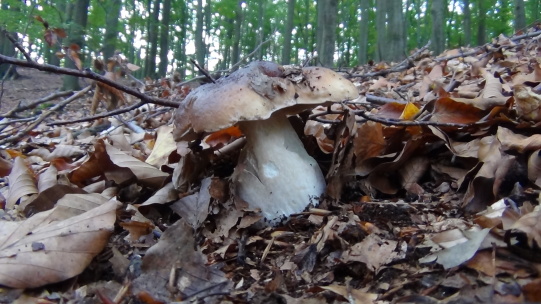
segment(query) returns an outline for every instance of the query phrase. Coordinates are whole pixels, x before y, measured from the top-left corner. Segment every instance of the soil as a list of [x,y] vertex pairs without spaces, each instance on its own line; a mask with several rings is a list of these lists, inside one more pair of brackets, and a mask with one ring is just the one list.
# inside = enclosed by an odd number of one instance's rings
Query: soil
[[17,67],[17,70],[20,75],[20,77],[14,80],[5,80],[0,88],[1,90],[0,109],[0,113],[4,113],[20,103],[28,103],[49,95],[61,89],[62,85],[62,77],[61,75],[44,72],[33,69]]

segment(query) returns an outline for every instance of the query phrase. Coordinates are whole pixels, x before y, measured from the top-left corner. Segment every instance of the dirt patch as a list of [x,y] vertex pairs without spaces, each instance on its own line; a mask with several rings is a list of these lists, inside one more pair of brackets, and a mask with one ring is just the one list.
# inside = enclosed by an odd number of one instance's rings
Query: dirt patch
[[18,67],[17,71],[22,76],[15,80],[6,80],[1,88],[3,96],[0,100],[0,112],[5,112],[16,106],[19,102],[24,103],[31,102],[46,96],[61,89],[62,83],[62,76],[57,74],[49,73],[27,68]]

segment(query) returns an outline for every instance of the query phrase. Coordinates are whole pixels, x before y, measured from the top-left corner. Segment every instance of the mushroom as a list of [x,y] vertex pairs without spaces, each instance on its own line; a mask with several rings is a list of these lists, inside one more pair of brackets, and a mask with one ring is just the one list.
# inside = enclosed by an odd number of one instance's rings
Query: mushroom
[[269,62],[252,62],[248,66],[210,84],[199,87],[190,93],[175,112],[174,121],[175,127],[174,136],[177,141],[195,139],[197,134],[204,132],[214,132],[237,124],[246,137],[246,144],[240,154],[238,163],[232,176],[235,194],[249,204],[250,208],[259,208],[265,218],[273,224],[277,223],[282,217],[303,211],[310,204],[311,199],[319,197],[325,190],[325,179],[316,161],[306,152],[302,143],[287,117],[320,104],[355,99],[358,95],[358,91],[352,83],[330,69],[319,67],[285,67]]

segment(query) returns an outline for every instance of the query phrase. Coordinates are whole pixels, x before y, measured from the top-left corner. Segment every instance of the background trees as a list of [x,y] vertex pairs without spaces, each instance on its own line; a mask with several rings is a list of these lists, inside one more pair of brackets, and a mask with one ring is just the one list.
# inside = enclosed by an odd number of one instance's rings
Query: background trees
[[[90,67],[92,58],[109,58],[117,51],[132,63],[143,67],[136,73],[137,77],[161,77],[178,71],[182,77],[193,75],[194,70],[188,59],[192,58],[210,70],[228,69],[243,58],[254,61],[258,59],[297,64],[315,58],[311,63],[329,66],[353,67],[371,60],[400,61],[412,50],[423,46],[431,39],[434,52],[439,53],[445,49],[486,43],[488,39],[502,33],[509,36],[516,30],[522,30],[539,18],[540,0],[366,0],[293,0],[270,1],[242,0],[114,0],[110,1],[90,0],[67,1],[63,0],[1,0],[0,28],[19,33],[19,37],[33,56],[51,64],[59,63],[54,53],[74,42],[80,46],[84,67]],[[68,37],[51,46],[45,44],[43,24],[36,21],[35,16],[41,16],[51,27],[67,29]],[[4,40],[0,38],[0,52],[13,52]],[[70,66],[70,60],[63,59],[64,64]],[[261,47],[257,52],[253,52],[261,43]]]

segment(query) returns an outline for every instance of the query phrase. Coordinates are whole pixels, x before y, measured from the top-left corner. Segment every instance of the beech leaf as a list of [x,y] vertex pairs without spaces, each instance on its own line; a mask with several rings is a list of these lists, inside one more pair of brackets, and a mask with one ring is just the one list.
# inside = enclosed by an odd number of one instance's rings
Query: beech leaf
[[54,220],[54,215],[58,207],[48,211],[40,213],[20,223],[6,222],[0,222],[0,227],[3,232],[0,236],[0,284],[14,288],[33,288],[65,280],[81,273],[91,261],[106,245],[116,219],[116,210],[119,205],[118,201],[112,200],[102,205],[77,216],[58,221]]

